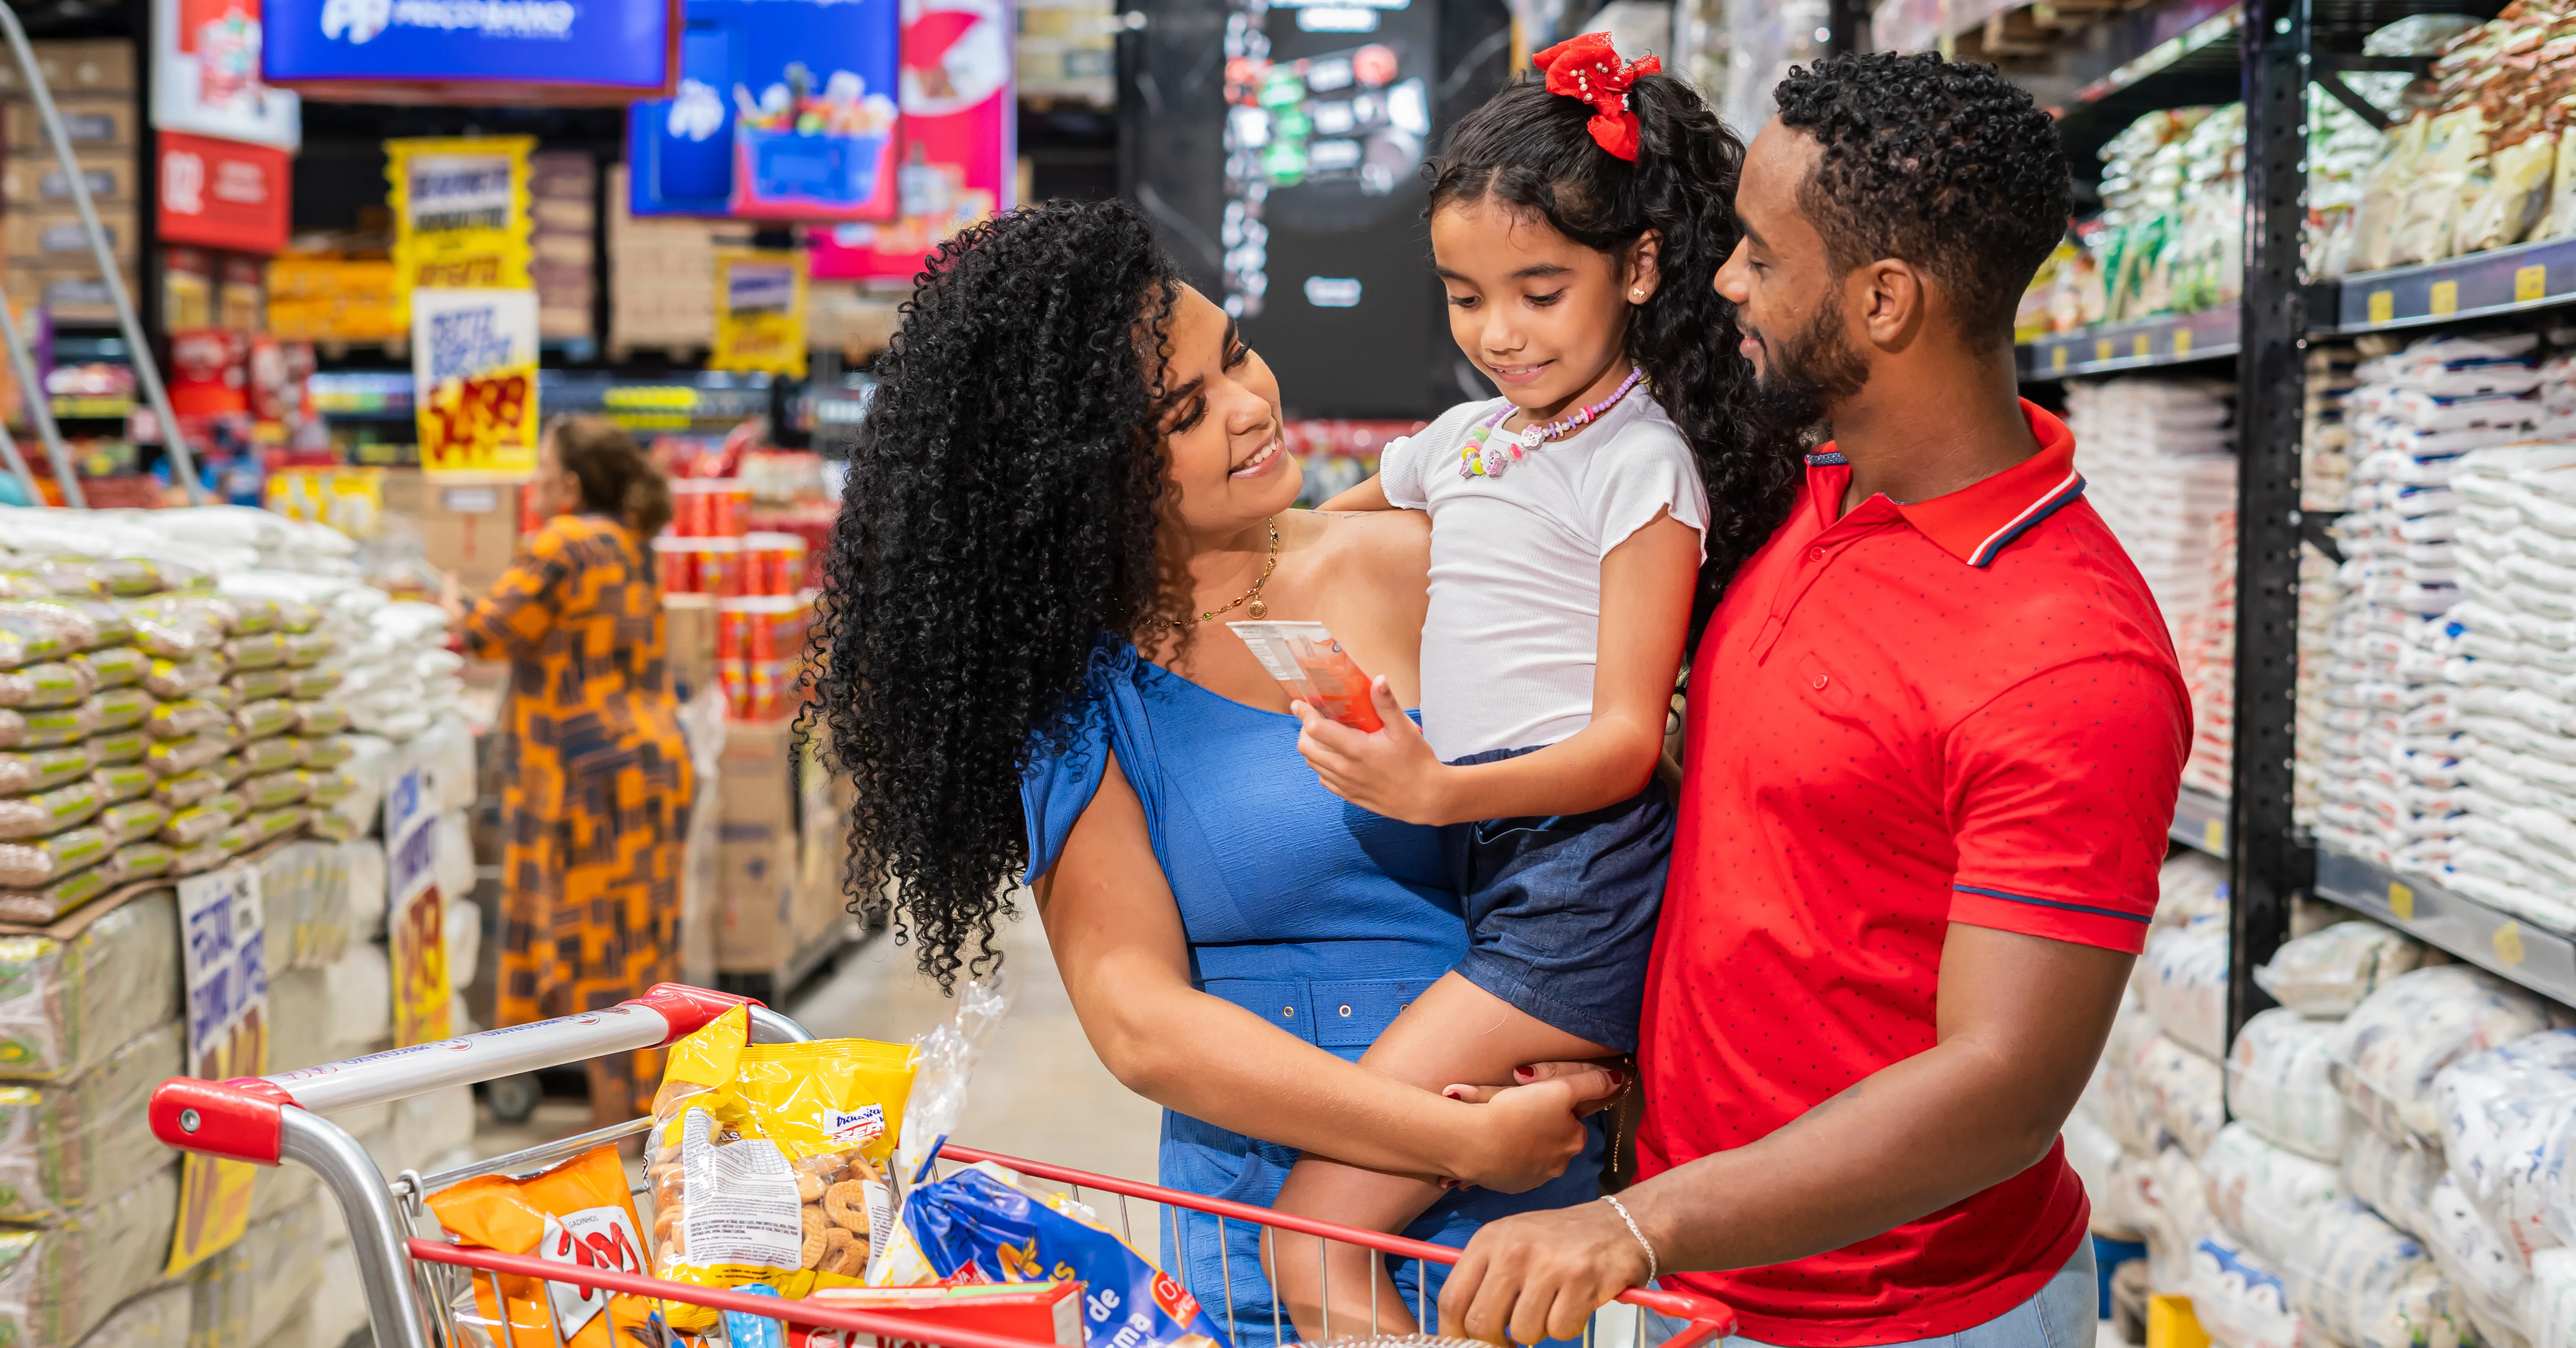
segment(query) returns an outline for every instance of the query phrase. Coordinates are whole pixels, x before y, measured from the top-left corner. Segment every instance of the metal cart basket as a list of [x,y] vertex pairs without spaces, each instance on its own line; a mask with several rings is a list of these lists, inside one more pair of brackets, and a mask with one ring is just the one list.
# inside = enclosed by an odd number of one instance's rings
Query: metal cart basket
[[[315,1170],[344,1213],[377,1348],[463,1348],[451,1311],[467,1281],[490,1277],[506,1340],[516,1339],[498,1279],[525,1278],[755,1315],[811,1329],[839,1330],[846,1343],[951,1348],[1056,1348],[1051,1344],[923,1322],[908,1316],[706,1288],[637,1274],[481,1249],[414,1235],[425,1196],[477,1175],[531,1173],[648,1129],[652,1120],[639,1119],[426,1177],[407,1170],[389,1182],[356,1139],[321,1114],[619,1053],[669,1045],[737,1005],[746,1006],[754,1042],[802,1042],[812,1037],[794,1021],[747,998],[665,983],[609,1009],[464,1036],[266,1077],[217,1082],[177,1077],[157,1087],[148,1109],[158,1139],[181,1150],[268,1166],[294,1161]],[[1159,1204],[1177,1222],[1185,1210],[1215,1218],[1221,1240],[1226,1222],[1239,1222],[1367,1247],[1407,1260],[1454,1265],[1460,1250],[948,1143],[933,1163],[995,1162],[1034,1179],[1115,1196],[1122,1226],[1130,1197]],[[1619,1299],[1690,1323],[1664,1348],[1696,1348],[1732,1329],[1733,1314],[1720,1303],[1690,1294],[1635,1288]],[[560,1328],[549,1314],[550,1348],[565,1348]],[[1367,1332],[1377,1319],[1374,1305],[1352,1327]],[[1233,1319],[1230,1278],[1224,1319]],[[510,1340],[495,1348],[533,1348]]]

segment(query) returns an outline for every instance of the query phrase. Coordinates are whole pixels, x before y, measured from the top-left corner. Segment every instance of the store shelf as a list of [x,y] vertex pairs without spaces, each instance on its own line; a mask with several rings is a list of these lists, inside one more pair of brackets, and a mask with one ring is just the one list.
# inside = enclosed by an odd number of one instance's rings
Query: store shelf
[[2234,306],[2187,315],[2169,315],[2099,326],[2043,337],[2020,349],[2023,377],[2038,380],[2168,366],[2233,357],[2238,350],[2239,310]]
[[2315,890],[2320,896],[2367,915],[2562,1003],[2576,1004],[2576,943],[2453,892],[2387,871],[2371,863],[2328,848],[2319,847]]
[[2086,170],[2097,163],[2100,146],[2144,113],[2166,108],[2232,102],[2241,97],[2241,74],[2236,41],[2242,6],[2229,0],[2176,0],[2143,8],[2095,26],[2085,44],[2064,53],[2060,69],[2074,85],[2073,96],[2055,109],[2067,159]]
[[2576,303],[2576,238],[2557,238],[2420,265],[2349,275],[2343,279],[2335,305],[2325,312],[2334,314],[2333,326],[2324,330],[2339,335],[2411,328],[2523,312]]
[[2169,834],[2173,841],[2223,860],[2229,856],[2228,837],[2230,811],[2228,802],[2186,786],[2181,792]]

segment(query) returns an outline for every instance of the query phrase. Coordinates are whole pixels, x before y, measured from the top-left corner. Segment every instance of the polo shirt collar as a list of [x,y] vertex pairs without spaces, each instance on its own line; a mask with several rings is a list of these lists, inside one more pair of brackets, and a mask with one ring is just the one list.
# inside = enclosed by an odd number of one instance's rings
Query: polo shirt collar
[[[2017,465],[1951,493],[1916,504],[1887,503],[1922,535],[1969,566],[1988,567],[2006,546],[2059,509],[2082,497],[2085,482],[2073,466],[2074,438],[2062,421],[2025,399],[2019,405],[2039,450]],[[1831,441],[1805,457],[1818,504],[1829,516],[1837,510],[1849,477],[1849,461]]]

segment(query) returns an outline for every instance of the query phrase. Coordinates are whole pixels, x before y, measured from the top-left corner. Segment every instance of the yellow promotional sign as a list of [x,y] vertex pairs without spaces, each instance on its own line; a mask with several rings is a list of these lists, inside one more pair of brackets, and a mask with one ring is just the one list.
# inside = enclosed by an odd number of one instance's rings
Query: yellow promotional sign
[[388,139],[389,198],[395,233],[392,251],[397,290],[489,288],[513,289],[530,287],[529,157],[536,143],[531,137]]
[[807,260],[802,252],[729,250],[717,253],[715,276],[716,333],[709,369],[803,377],[807,370]]
[[416,290],[412,299],[415,416],[421,466],[425,472],[534,473],[540,432],[538,377],[538,300],[533,289]]
[[[178,888],[186,998],[189,1076],[218,1081],[266,1073],[267,976],[259,871],[247,863],[238,864],[181,881]],[[256,1165],[188,1153],[184,1156],[178,1214],[165,1273],[175,1277],[228,1247],[247,1230]]]

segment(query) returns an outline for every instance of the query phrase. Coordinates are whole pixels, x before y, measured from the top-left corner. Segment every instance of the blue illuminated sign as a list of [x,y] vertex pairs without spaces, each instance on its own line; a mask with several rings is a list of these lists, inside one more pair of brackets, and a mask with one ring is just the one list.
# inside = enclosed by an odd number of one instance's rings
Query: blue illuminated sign
[[874,221],[894,218],[897,202],[900,0],[689,0],[681,43],[681,86],[675,98],[637,102],[629,110],[630,211],[637,215],[694,215],[802,221]]
[[264,0],[262,74],[270,82],[369,80],[477,81],[634,87],[660,91],[668,86],[671,14],[666,0]]

